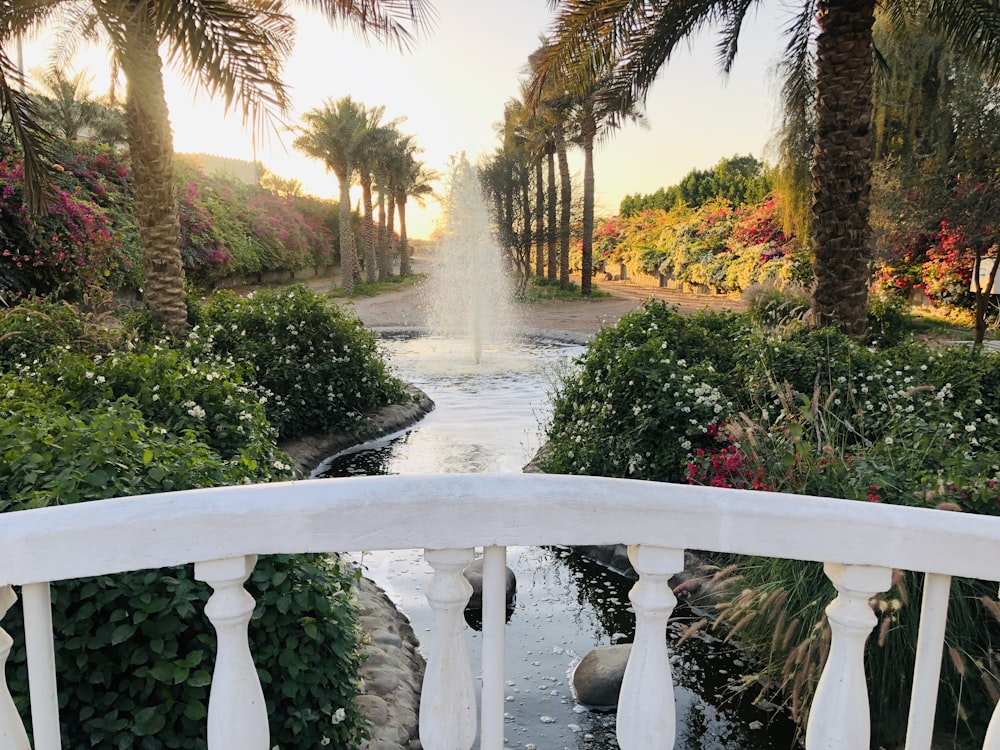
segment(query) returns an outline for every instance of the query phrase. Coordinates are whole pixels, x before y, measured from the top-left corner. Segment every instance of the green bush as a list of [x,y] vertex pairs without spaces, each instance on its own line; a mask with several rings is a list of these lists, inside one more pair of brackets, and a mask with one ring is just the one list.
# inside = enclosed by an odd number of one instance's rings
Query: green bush
[[109,329],[98,316],[82,315],[79,310],[66,303],[40,300],[24,302],[8,309],[0,309],[0,372],[33,367],[60,357],[71,350],[90,354],[105,353],[124,343],[124,332]]
[[617,327],[601,331],[570,375],[564,379],[555,398],[542,469],[552,472],[642,478],[663,481],[679,481],[683,475],[684,460],[691,450],[711,444],[720,423],[731,410],[728,368],[711,364],[712,354],[729,347],[732,334],[744,324],[741,316],[726,314],[703,314],[686,318],[664,304],[649,304],[643,311],[625,316]]
[[[617,327],[602,332],[557,393],[544,470],[594,474],[788,492],[1000,515],[1000,353],[952,346],[935,351],[904,339],[892,347],[895,329],[877,345],[861,345],[832,329],[817,330],[782,312],[783,300],[765,301],[745,316],[707,316],[683,318],[657,305],[623,319]],[[824,610],[834,595],[820,566],[797,561],[735,559],[719,621],[759,660],[761,682],[782,688],[797,718],[804,721],[830,640]],[[1000,682],[993,646],[1000,641],[1000,609],[992,598],[996,584],[955,581],[946,644],[950,658],[943,673],[939,715],[980,743]],[[875,726],[881,743],[890,743],[901,719],[905,721],[919,604],[920,580],[909,574],[897,573],[892,590],[874,601],[879,627],[867,648]],[[719,414],[705,413],[706,393],[718,393]]]
[[[267,421],[258,394],[243,386],[233,368],[220,368],[217,362],[194,362],[181,352],[154,347],[105,355],[68,354],[64,339],[52,338],[52,351],[40,346],[30,364],[19,364],[0,376],[1,511],[122,496],[292,478],[287,457],[276,448],[274,428]],[[64,746],[202,750],[215,635],[203,613],[209,587],[193,580],[191,566],[53,583],[53,610]],[[349,747],[364,735],[363,719],[354,706],[359,660],[357,618],[350,592],[351,574],[334,559],[322,555],[270,556],[259,560],[247,587],[259,602],[250,627],[251,645],[271,719],[270,748]],[[13,608],[3,624],[15,638],[8,674],[11,690],[24,714],[27,685],[20,608]],[[58,316],[31,316],[28,320],[46,342],[60,326]],[[67,327],[71,341],[83,330]],[[28,359],[14,354],[16,364]]]
[[265,404],[268,417],[283,439],[308,433],[329,431],[349,426],[361,416],[387,404],[402,400],[406,396],[402,383],[392,375],[374,337],[359,321],[300,285],[284,289],[261,291],[244,298],[229,292],[219,292],[204,306],[202,323],[187,341],[189,356],[206,360],[232,361],[249,366]]

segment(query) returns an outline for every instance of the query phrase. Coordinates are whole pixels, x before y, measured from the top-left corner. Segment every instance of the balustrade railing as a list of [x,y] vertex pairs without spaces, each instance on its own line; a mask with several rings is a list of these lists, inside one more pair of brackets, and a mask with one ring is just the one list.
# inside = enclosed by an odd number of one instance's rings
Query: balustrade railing
[[[618,711],[618,740],[622,750],[672,749],[675,733],[673,690],[665,628],[676,601],[667,580],[683,568],[685,548],[822,562],[839,595],[828,607],[833,643],[814,698],[806,741],[808,750],[868,750],[869,718],[863,654],[875,620],[868,600],[890,587],[892,568],[927,573],[906,750],[929,750],[951,577],[1000,578],[1000,518],[801,496],[586,477],[478,474],[319,480],[190,491],[37,509],[0,515],[0,620],[17,603],[16,586],[23,601],[34,750],[61,750],[49,582],[193,563],[196,577],[213,589],[205,613],[217,631],[218,644],[205,732],[210,750],[268,750],[268,718],[246,633],[255,602],[243,586],[260,554],[424,548],[430,577],[426,592],[435,619],[421,700],[420,735],[425,750],[469,750],[478,733],[482,750],[499,750],[503,745],[504,554],[509,545],[588,545],[627,542],[639,579],[630,595],[636,615],[635,641],[624,679]],[[461,572],[477,548],[485,549],[481,718],[477,721],[473,678],[463,634],[462,611],[471,591]],[[0,749],[30,750],[28,736],[7,687],[4,670],[13,640],[0,626]],[[1000,750],[1000,711],[994,715],[983,750]]]

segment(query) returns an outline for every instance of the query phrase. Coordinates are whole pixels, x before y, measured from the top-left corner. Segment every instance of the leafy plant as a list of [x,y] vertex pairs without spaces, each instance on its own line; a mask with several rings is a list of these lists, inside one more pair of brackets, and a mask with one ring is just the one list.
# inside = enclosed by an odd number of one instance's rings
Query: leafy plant
[[253,369],[253,380],[264,400],[268,417],[283,439],[308,433],[339,429],[381,406],[404,399],[403,384],[391,375],[374,337],[359,321],[300,285],[280,290],[265,290],[245,298],[226,292],[215,295],[204,307],[202,325],[188,338],[187,345],[191,357],[235,362]]
[[[0,314],[0,482],[4,488],[0,511],[192,488],[289,479],[293,474],[287,457],[280,450],[257,391],[242,382],[238,365],[225,359],[192,359],[187,352],[157,344],[128,349],[134,338],[129,332],[100,335],[102,328],[62,303],[30,303]],[[203,613],[209,587],[193,580],[191,566],[53,583],[54,618],[64,746],[201,750],[216,636]],[[271,718],[271,747],[351,747],[366,735],[363,718],[354,706],[359,661],[357,617],[351,594],[352,573],[325,555],[270,556],[259,560],[247,587],[259,602],[250,627],[251,644]],[[11,691],[23,701],[28,694],[20,609],[15,607],[3,622],[15,639],[7,676]]]

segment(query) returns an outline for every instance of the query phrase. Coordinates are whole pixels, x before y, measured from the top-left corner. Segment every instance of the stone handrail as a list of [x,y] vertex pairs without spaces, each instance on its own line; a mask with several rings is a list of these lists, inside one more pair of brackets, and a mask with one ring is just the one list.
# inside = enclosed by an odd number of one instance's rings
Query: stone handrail
[[[867,749],[870,728],[862,649],[875,621],[868,599],[889,588],[893,567],[927,574],[906,750],[929,749],[951,576],[1000,579],[1000,518],[814,497],[590,477],[478,474],[317,480],[176,492],[6,513],[0,519],[0,619],[15,602],[13,586],[22,587],[35,750],[60,750],[49,585],[51,581],[194,563],[196,576],[214,590],[205,612],[217,629],[219,643],[206,732],[210,750],[268,750],[267,717],[245,632],[254,603],[243,587],[258,554],[424,548],[432,575],[426,590],[435,621],[421,703],[420,736],[426,750],[469,750],[479,729],[482,750],[503,747],[504,547],[514,545],[588,545],[627,542],[639,579],[630,596],[637,616],[636,639],[623,684],[618,715],[618,742],[624,750],[672,748],[674,734],[673,689],[664,630],[675,601],[667,579],[682,569],[684,548],[823,562],[839,594],[827,610],[833,635],[830,655],[814,699],[806,742],[808,750]],[[482,719],[477,728],[472,673],[463,639],[461,613],[470,592],[461,572],[478,546],[485,550]],[[2,675],[11,638],[0,628],[0,747],[23,750],[30,747]],[[1000,750],[1000,721],[995,714],[983,749]]]

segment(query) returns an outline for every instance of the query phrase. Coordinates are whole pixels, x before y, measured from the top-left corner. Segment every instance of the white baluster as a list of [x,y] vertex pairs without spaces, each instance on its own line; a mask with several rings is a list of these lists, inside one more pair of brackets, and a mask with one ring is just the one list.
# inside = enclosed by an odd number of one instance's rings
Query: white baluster
[[25,643],[29,683],[29,694],[35,750],[61,750],[61,742],[50,588],[49,582],[22,585]]
[[628,594],[636,613],[636,629],[635,638],[621,688],[617,718],[617,739],[622,750],[656,750],[673,748],[676,730],[674,692],[665,631],[668,620],[677,602],[669,583],[670,576],[684,570],[684,551],[677,549],[631,545],[629,549],[629,558],[640,578]]
[[995,707],[984,741],[983,750],[1000,750],[1000,702]]
[[826,563],[823,570],[839,592],[837,597],[826,609],[832,633],[831,647],[826,665],[818,683],[810,712],[806,740],[807,750],[851,750],[868,749],[870,741],[870,715],[864,661],[864,645],[878,621],[868,601],[877,593],[887,590],[891,584],[891,570],[887,568]]
[[927,573],[925,576],[915,663],[906,737],[905,750],[930,750],[934,723],[951,585],[951,576]]
[[217,631],[217,652],[209,700],[207,737],[209,750],[269,750],[269,728],[266,707],[258,675],[249,649],[248,626],[256,602],[243,587],[256,562],[256,556],[238,557],[195,563],[195,578],[208,583],[214,589],[204,611]]
[[[5,672],[6,662],[13,644],[13,640],[7,632],[0,627],[0,748],[12,750],[31,750],[22,720],[15,706],[5,679]],[[0,590],[0,621],[17,600],[16,595],[11,586],[2,586]]]
[[475,694],[470,663],[463,632],[464,626],[463,612],[473,590],[461,572],[474,558],[474,549],[452,549],[448,550],[425,550],[425,559],[435,571],[425,592],[435,619],[421,695],[419,724],[421,744],[427,750],[468,750],[473,744],[476,734]]
[[481,692],[481,731],[480,750],[499,750],[503,749],[504,707],[504,667],[506,608],[506,548],[497,546],[484,548],[482,587],[482,667],[483,680]]

